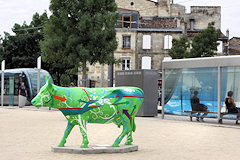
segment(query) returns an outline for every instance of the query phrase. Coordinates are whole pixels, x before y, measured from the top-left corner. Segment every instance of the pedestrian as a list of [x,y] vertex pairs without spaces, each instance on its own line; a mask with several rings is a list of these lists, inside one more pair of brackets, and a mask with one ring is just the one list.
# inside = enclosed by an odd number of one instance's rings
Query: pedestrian
[[[202,111],[209,112],[208,107],[203,104],[201,104],[199,99],[198,96],[198,91],[194,91],[194,95],[191,99],[191,103],[192,111]],[[203,123],[205,121],[203,120],[207,115],[209,113],[205,113],[201,116],[199,112],[198,113],[196,119],[198,122],[200,117],[200,119]]]
[[228,97],[225,98],[224,103],[225,101],[226,111],[229,113],[240,113],[240,108],[236,107],[236,105],[233,98],[232,99],[233,93],[232,91],[229,91],[227,95]]
[[28,96],[27,90],[24,82],[22,82],[20,87],[19,88],[19,106],[21,109],[24,105],[25,107],[26,99]]
[[75,86],[73,82],[71,82],[69,87],[75,87]]

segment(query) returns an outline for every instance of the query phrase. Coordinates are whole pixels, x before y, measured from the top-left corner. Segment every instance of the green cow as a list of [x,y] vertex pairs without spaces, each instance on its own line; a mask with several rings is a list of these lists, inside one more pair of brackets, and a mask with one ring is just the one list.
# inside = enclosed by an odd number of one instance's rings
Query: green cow
[[144,94],[142,90],[138,88],[134,87],[120,87],[98,88],[89,88],[75,87],[71,88],[61,87],[54,85],[50,79],[46,79],[46,84],[43,86],[38,94],[31,102],[34,106],[39,107],[45,106],[59,109],[64,115],[68,121],[68,125],[67,126],[63,137],[61,141],[58,146],[60,147],[64,147],[66,140],[72,129],[75,125],[79,125],[80,129],[83,139],[82,143],[81,148],[87,148],[89,143],[87,136],[86,123],[115,123],[118,127],[123,126],[122,132],[115,141],[112,146],[114,147],[118,147],[123,138],[127,135],[127,140],[125,145],[131,145],[133,141],[132,136],[132,131],[134,132],[136,128],[134,120],[137,113],[143,102],[144,98]]

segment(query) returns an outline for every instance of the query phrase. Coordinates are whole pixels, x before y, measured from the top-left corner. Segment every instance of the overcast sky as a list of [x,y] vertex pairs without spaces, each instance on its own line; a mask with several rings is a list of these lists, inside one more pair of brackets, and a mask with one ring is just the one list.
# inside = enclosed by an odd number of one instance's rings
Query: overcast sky
[[[49,12],[48,9],[50,0],[0,0],[0,33],[2,36],[4,31],[11,33],[11,29],[15,23],[23,24],[24,20],[25,21],[29,24],[34,13],[37,12],[41,14],[46,10]],[[186,8],[189,12],[189,6],[197,5],[197,6],[201,5],[202,6],[206,5],[221,6],[222,8],[222,32],[225,34],[227,28],[229,28],[231,37],[234,36],[240,37],[240,31],[239,27],[240,23],[240,1],[238,0],[174,0],[174,3],[178,3],[187,7]]]

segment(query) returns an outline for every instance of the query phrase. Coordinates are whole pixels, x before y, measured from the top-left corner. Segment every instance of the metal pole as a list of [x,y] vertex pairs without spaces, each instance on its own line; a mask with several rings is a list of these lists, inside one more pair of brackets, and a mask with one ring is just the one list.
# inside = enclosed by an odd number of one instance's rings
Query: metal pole
[[101,64],[101,87],[104,87],[104,64]]
[[113,87],[113,65],[112,64],[108,66],[108,87]]
[[40,77],[41,63],[41,57],[40,55],[37,59],[37,68],[38,72],[37,77],[37,93],[39,93],[40,89]]
[[2,71],[1,82],[1,105],[3,108],[3,99],[4,93],[3,95],[4,89],[4,71]]
[[37,93],[39,93],[40,89],[40,69],[38,69],[37,80]]
[[162,96],[162,101],[161,99],[162,107],[162,119],[164,119],[164,111],[165,97],[165,72],[164,65],[161,66],[163,66],[162,71],[162,94],[161,92]]
[[[108,87],[113,87],[113,72],[114,68],[113,64],[110,64],[108,67]],[[114,57],[113,53],[111,53],[110,56],[113,57]]]
[[221,115],[221,77],[222,67],[220,66],[218,66],[218,123],[220,121]]
[[1,72],[2,70],[1,75],[1,105],[3,108],[3,103],[4,89],[4,76],[5,64],[5,60],[3,60],[1,64]]

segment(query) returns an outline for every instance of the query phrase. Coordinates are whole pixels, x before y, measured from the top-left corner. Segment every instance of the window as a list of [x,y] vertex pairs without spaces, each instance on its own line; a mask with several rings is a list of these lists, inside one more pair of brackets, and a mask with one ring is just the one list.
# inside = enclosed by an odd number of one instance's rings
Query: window
[[172,47],[172,36],[170,35],[165,35],[164,38],[164,49],[171,49]]
[[122,58],[122,70],[130,70],[130,58]]
[[123,15],[122,18],[122,28],[131,28],[131,23],[132,19],[131,15]]
[[122,48],[129,49],[131,48],[131,36],[127,35],[129,36],[123,36],[123,39]]
[[151,49],[151,36],[149,35],[143,35],[143,49]]
[[145,56],[143,57],[142,58],[142,69],[151,69],[151,57]]
[[193,31],[194,29],[194,19],[190,19],[190,30]]

